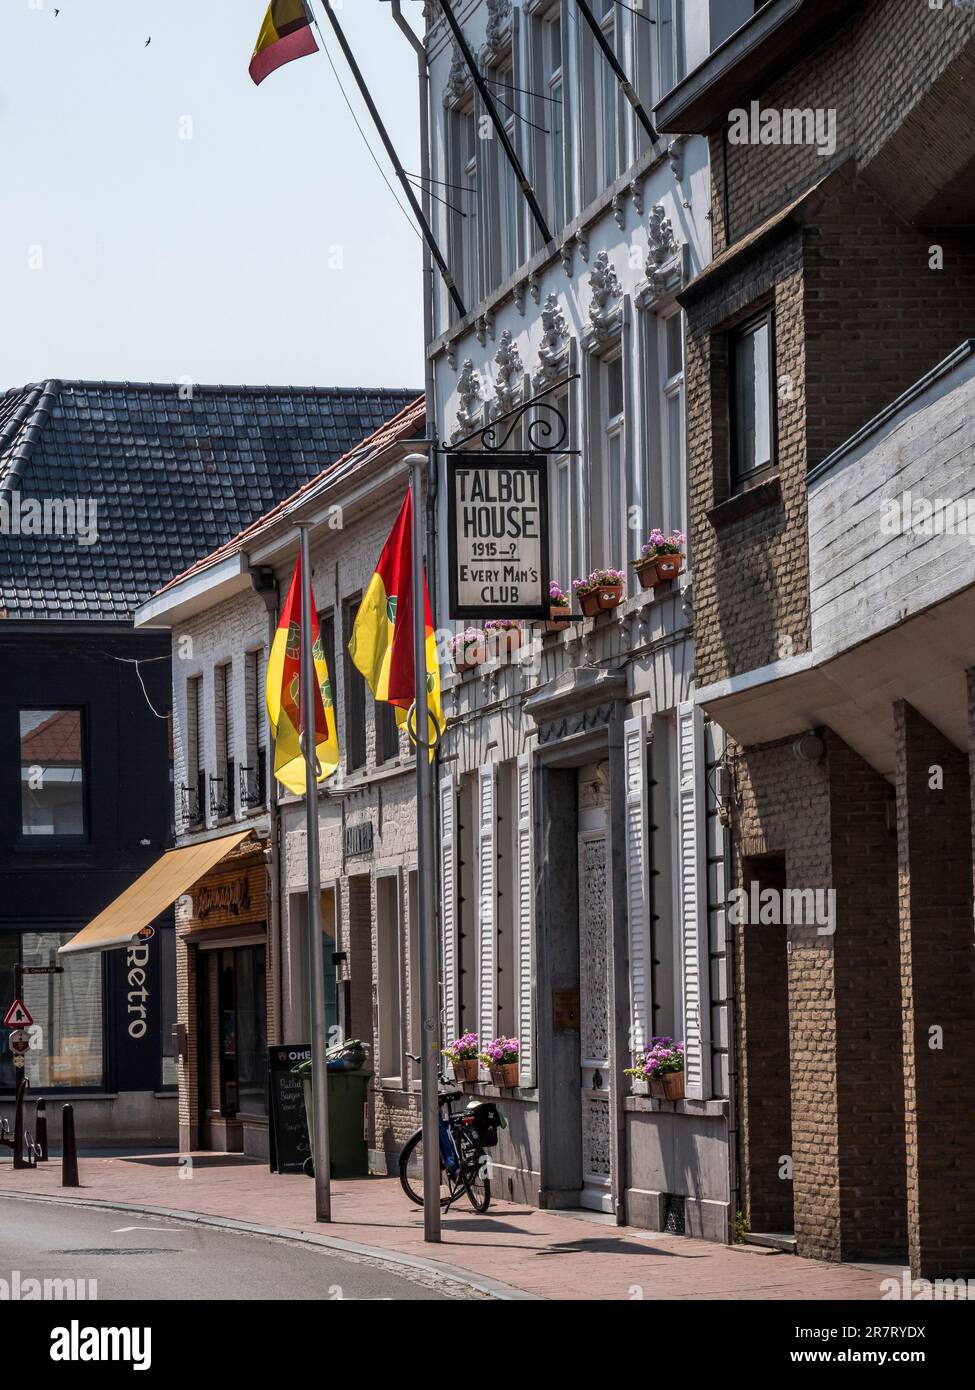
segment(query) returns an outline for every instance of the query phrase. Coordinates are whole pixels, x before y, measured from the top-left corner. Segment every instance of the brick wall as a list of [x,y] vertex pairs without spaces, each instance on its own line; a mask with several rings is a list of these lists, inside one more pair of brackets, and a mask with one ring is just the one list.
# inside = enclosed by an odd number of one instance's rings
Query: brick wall
[[[707,293],[687,298],[688,449],[694,564],[695,676],[700,686],[807,649],[810,641],[808,568],[806,525],[805,363],[801,237],[793,231]],[[741,508],[729,500],[728,392],[724,330],[764,304],[774,304],[776,344],[778,481],[770,495],[758,494]]]
[[[760,93],[750,93],[766,109],[834,109],[836,113],[836,150],[834,155],[821,156],[813,144],[728,145],[725,127],[710,136],[715,250],[730,245],[845,159],[853,156],[860,168],[868,167],[897,136],[898,127],[911,116],[937,79],[956,58],[975,32],[975,16],[946,0],[943,10],[931,9],[926,0],[875,0]],[[927,139],[926,168],[913,170],[913,178],[929,178],[934,163],[950,164],[950,152],[938,150],[939,141]],[[940,143],[945,144],[949,131],[942,129]]]
[[911,1269],[914,1277],[969,1277],[975,1264],[975,980],[972,947],[972,803],[968,758],[905,701],[894,706],[897,735],[897,806],[907,1182]]

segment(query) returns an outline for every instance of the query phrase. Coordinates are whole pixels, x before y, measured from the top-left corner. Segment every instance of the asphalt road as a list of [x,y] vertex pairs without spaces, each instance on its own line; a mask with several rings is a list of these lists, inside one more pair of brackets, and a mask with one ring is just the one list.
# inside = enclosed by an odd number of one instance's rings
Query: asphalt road
[[0,1278],[10,1286],[15,1279],[47,1279],[96,1281],[94,1293],[86,1286],[87,1296],[103,1300],[213,1300],[478,1300],[485,1296],[438,1278],[435,1274],[405,1269],[376,1259],[342,1255],[320,1247],[174,1220],[123,1212],[2,1197],[0,1201]]

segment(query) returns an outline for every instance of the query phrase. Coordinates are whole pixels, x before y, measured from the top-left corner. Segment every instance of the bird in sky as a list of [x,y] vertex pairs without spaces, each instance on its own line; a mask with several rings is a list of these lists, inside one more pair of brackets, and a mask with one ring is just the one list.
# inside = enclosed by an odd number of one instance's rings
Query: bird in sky
[[145,42],[144,47],[148,47],[151,42],[151,35]]
[[53,14],[54,12],[54,16],[56,19],[60,13],[61,12],[59,8],[55,8]]

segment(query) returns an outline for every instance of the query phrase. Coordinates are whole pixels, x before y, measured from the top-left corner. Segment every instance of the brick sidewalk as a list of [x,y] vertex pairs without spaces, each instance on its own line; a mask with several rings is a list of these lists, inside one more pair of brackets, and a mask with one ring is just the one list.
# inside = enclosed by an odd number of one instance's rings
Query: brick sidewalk
[[80,1159],[80,1189],[61,1190],[58,1161],[16,1173],[8,1159],[0,1164],[0,1193],[29,1193],[192,1212],[356,1243],[462,1270],[544,1299],[629,1300],[643,1295],[646,1299],[873,1300],[881,1296],[881,1279],[899,1275],[898,1268],[873,1269],[824,1263],[749,1247],[732,1248],[676,1236],[598,1224],[579,1216],[548,1212],[508,1202],[494,1202],[484,1217],[459,1207],[445,1218],[440,1247],[423,1242],[422,1212],[407,1201],[396,1179],[374,1178],[333,1182],[333,1222],[327,1227],[313,1222],[313,1185],[306,1177],[270,1174],[265,1165],[239,1156],[208,1153],[193,1155],[192,1178],[179,1177],[187,1168],[176,1154]]

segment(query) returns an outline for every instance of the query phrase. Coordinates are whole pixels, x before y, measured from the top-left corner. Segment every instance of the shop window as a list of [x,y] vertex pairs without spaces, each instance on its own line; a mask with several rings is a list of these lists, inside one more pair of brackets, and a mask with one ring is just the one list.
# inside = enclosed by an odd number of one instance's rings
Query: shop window
[[21,834],[37,843],[46,839],[84,839],[86,835],[86,771],[84,718],[81,709],[20,709],[19,716],[21,785]]
[[366,765],[366,688],[364,679],[353,663],[348,650],[348,645],[361,599],[360,594],[346,599],[343,605],[343,630],[345,638],[344,661],[345,749],[345,771],[350,772]]
[[33,1019],[30,1049],[26,1055],[26,1076],[34,1090],[56,1086],[101,1088],[103,1081],[103,1041],[102,1018],[103,962],[99,952],[73,954],[59,958],[57,950],[77,933],[72,930],[27,932],[21,933],[21,959],[24,967],[63,966],[62,974],[24,974],[22,988],[24,1001]]
[[773,383],[774,339],[772,314],[769,309],[735,330],[729,337],[731,439],[731,469],[733,486],[745,485],[763,469],[771,466],[774,455],[774,402]]
[[395,874],[376,877],[376,913],[378,944],[378,994],[380,1071],[384,1082],[401,1085],[404,1066],[404,1043],[402,1027],[402,982],[399,898],[399,875]]

